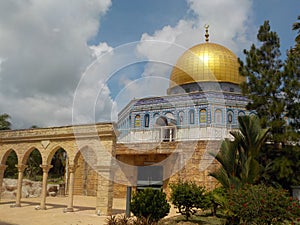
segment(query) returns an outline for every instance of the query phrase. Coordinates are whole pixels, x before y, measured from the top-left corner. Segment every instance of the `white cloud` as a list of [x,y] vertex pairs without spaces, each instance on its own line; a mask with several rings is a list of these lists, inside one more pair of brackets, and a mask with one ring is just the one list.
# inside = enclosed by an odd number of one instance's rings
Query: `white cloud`
[[1,99],[0,103],[1,113],[8,112],[11,116],[15,128],[28,127],[34,124],[40,126],[48,126],[70,124],[71,118],[73,94],[81,75],[85,68],[92,60],[92,52],[86,43],[98,33],[100,15],[105,15],[111,4],[111,0],[91,0],[87,1],[75,0],[26,0],[22,1],[16,0],[0,1],[0,57],[6,61],[1,60],[0,82],[0,93]]
[[96,45],[90,46],[90,48],[92,51],[92,55],[95,59],[99,58],[105,54],[110,52],[114,49],[105,42],[100,43],[99,45],[95,46]]
[[[181,19],[174,27],[166,26],[159,30],[155,31],[153,35],[145,33],[141,38],[141,42],[137,48],[137,52],[151,61],[164,62],[170,66],[163,66],[159,63],[151,63],[146,66],[142,77],[153,76],[159,76],[168,79],[171,71],[170,65],[174,65],[181,54],[186,50],[194,45],[204,42],[204,36],[205,32],[204,25],[209,24],[210,41],[223,45],[230,49],[238,55],[241,53],[244,48],[247,48],[252,41],[247,38],[249,36],[247,32],[251,33],[251,28],[252,0],[238,1],[240,0],[213,0],[209,1],[187,0],[189,11],[194,15],[187,19]],[[158,93],[158,95],[165,93],[169,83],[168,80],[164,85],[152,83],[151,89]],[[141,83],[136,87],[132,85],[133,91],[137,93],[143,93],[149,85],[149,80],[144,80],[147,82]],[[160,44],[155,41],[165,42]],[[140,94],[136,97],[142,97]]]
[[[87,1],[75,0],[23,0],[11,0],[9,1],[0,1],[0,95],[0,113],[6,112],[12,116],[12,122],[16,128],[30,127],[31,125],[46,126],[53,126],[70,124],[72,120],[73,98],[75,92],[77,122],[90,122],[116,119],[116,108],[120,109],[133,98],[166,94],[170,72],[177,59],[187,48],[204,41],[204,24],[210,24],[210,40],[225,45],[236,53],[245,47],[248,43],[246,36],[247,29],[251,23],[251,0],[240,1],[236,0],[218,0],[207,1],[187,0],[192,17],[179,19],[175,26],[166,26],[152,34],[143,34],[139,43],[133,43],[113,49],[106,43],[101,43],[96,46],[88,46],[87,42],[97,34],[100,23],[99,18],[106,13],[111,4],[111,0],[91,0]],[[139,69],[139,63],[145,61],[152,61],[145,66],[143,73],[134,75],[123,73],[120,79],[114,78],[125,87],[115,94],[115,101],[110,95],[113,90],[109,90],[107,81],[124,68],[135,64]],[[88,76],[85,68],[97,59],[95,67],[88,67]],[[79,89],[75,89],[81,79],[83,85]]]
[[247,28],[249,31],[252,29],[251,24],[253,22],[251,18],[252,16],[252,0],[246,0],[242,1],[236,0],[215,0],[207,1],[187,0],[190,8],[195,14],[197,18],[196,22],[199,24],[202,29],[205,24],[210,24],[210,39],[214,42],[220,43],[234,51],[236,53],[240,53],[243,48],[249,45],[250,41],[247,37]]

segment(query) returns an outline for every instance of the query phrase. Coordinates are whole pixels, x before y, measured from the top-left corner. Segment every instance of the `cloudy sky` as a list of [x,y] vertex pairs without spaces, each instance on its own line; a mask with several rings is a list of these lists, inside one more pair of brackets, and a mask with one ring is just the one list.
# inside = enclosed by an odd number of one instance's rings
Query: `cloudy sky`
[[210,24],[210,41],[225,45],[242,58],[242,49],[248,49],[251,44],[256,42],[255,37],[259,26],[266,20],[270,20],[272,30],[276,31],[281,39],[282,53],[293,45],[296,33],[291,30],[292,23],[296,22],[300,7],[300,0],[213,0],[207,1],[199,0],[58,0],[1,0],[0,5],[0,113],[9,113],[14,129],[28,128],[34,125],[41,127],[69,125],[73,123],[85,123],[115,120],[118,111],[133,98],[165,94],[171,69],[176,60],[185,49],[204,41],[204,24]]

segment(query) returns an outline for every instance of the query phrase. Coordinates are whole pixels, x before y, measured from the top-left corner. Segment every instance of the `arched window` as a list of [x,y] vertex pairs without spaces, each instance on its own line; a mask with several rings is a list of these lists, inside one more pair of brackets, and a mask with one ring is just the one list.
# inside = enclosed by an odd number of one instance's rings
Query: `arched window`
[[136,128],[141,126],[141,125],[140,121],[141,123],[140,119],[140,115],[139,114],[135,116],[135,126]]
[[245,112],[243,111],[239,111],[238,115],[239,117],[244,116],[245,116]]
[[195,124],[195,111],[194,110],[190,110],[189,113],[189,123],[191,124]]
[[207,123],[207,114],[206,109],[201,109],[200,112],[200,123]]
[[144,119],[144,125],[145,127],[149,127],[149,122],[150,118],[149,114],[145,114]]
[[228,111],[227,114],[227,122],[228,124],[232,124],[233,122],[233,112],[232,111]]
[[181,110],[178,114],[178,123],[180,126],[184,125],[184,112],[182,111]]
[[132,126],[131,114],[130,116],[129,114],[128,123],[128,127],[131,128]]
[[257,116],[256,112],[254,111],[253,111],[249,113],[249,116]]
[[215,123],[218,124],[222,124],[222,110],[218,109],[216,110],[215,111]]

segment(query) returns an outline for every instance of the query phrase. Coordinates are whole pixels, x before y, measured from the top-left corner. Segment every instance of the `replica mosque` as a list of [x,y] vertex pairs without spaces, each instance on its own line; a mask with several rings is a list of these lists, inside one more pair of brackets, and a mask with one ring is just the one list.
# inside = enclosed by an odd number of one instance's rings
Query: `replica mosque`
[[[23,173],[30,153],[36,148],[41,154],[42,160],[43,179],[40,209],[46,209],[47,185],[48,172],[52,166],[51,160],[56,151],[63,148],[68,156],[68,165],[66,185],[66,193],[69,199],[66,211],[73,211],[73,195],[89,195],[96,196],[96,204],[95,209],[98,214],[111,215],[113,207],[113,198],[126,198],[129,188],[140,189],[147,187],[162,188],[169,196],[169,184],[180,179],[193,181],[209,189],[213,189],[218,185],[216,180],[208,175],[219,166],[210,153],[219,151],[221,141],[225,138],[230,138],[230,131],[238,128],[238,116],[247,115],[253,113],[246,110],[248,99],[242,95],[239,85],[246,79],[239,74],[239,64],[236,55],[226,47],[218,44],[209,42],[208,27],[207,25],[204,43],[198,44],[184,52],[178,59],[172,70],[170,77],[169,87],[165,96],[151,97],[131,100],[127,106],[119,112],[117,124],[111,123],[101,123],[94,125],[76,125],[76,136],[74,132],[74,126],[69,126],[50,128],[41,128],[0,132],[0,185],[3,181],[3,176],[6,166],[6,160],[11,151],[15,151],[18,157],[18,183],[15,206],[21,206]],[[96,143],[100,137],[101,147]],[[97,132],[88,132],[90,128]],[[96,157],[101,160],[93,161]]]

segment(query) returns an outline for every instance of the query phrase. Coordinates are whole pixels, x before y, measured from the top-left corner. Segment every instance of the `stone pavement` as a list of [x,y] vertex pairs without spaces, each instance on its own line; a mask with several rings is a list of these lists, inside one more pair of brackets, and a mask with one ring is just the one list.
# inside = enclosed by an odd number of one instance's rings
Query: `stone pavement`
[[[68,197],[47,197],[47,210],[37,210],[34,208],[40,204],[40,198],[25,198],[21,200],[21,207],[17,208],[10,208],[16,202],[13,200],[5,199],[1,199],[0,208],[0,225],[104,225],[107,218],[106,216],[97,216],[95,212],[96,198],[89,196],[74,196],[74,212],[70,212],[64,213],[63,210],[67,207]],[[113,214],[118,214],[125,213],[125,199],[114,199],[113,206]],[[176,214],[174,209],[171,208],[170,216]]]
[[[87,196],[74,196],[74,212],[70,212],[66,213],[62,212],[67,205],[68,199],[67,197],[47,197],[47,210],[37,210],[34,208],[40,204],[40,198],[28,198],[22,199],[21,203],[22,207],[12,208],[10,207],[15,203],[13,200],[1,199],[0,208],[0,225],[98,225],[105,224],[106,216],[97,216],[95,213],[96,198]],[[125,199],[115,199],[114,204],[114,213],[116,214],[125,212]]]

